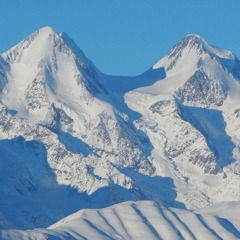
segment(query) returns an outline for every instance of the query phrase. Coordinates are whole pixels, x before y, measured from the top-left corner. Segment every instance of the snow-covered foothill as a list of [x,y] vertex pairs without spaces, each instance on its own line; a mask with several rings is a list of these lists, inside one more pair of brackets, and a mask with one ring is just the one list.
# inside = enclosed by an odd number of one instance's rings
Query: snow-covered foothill
[[186,210],[171,208],[152,201],[139,201],[137,202],[126,202],[102,209],[83,209],[65,218],[46,229],[36,229],[24,231],[20,230],[4,230],[0,231],[0,235],[1,239],[13,240],[18,239],[28,240],[33,239],[43,240],[50,239],[56,240],[60,239],[64,240],[71,239],[117,239],[121,240],[134,239],[162,239],[166,240],[171,239],[181,239],[192,240],[197,239],[208,240],[223,239],[234,240],[240,238],[239,215],[236,214],[236,209],[240,208],[239,202],[227,202],[219,204],[193,212]]

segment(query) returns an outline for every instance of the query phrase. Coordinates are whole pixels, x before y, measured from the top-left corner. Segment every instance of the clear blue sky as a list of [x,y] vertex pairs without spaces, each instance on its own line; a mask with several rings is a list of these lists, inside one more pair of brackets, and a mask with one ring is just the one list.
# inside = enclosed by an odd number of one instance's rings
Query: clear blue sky
[[58,32],[66,32],[83,51],[90,60],[104,73],[118,75],[136,75],[141,73],[153,65],[156,61],[162,57],[180,40],[186,35],[191,33],[195,33],[201,36],[209,43],[215,46],[233,51],[236,56],[240,57],[240,0],[121,0],[0,0],[0,54],[18,43],[30,34],[40,28],[46,26],[51,26]]

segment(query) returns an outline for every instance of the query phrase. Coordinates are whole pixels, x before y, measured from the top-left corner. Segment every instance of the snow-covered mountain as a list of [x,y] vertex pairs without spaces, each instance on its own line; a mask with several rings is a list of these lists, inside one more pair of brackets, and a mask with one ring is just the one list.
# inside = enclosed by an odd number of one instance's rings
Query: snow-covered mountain
[[225,239],[232,240],[240,238],[240,228],[239,223],[240,217],[236,213],[236,209],[240,208],[239,202],[229,202],[221,203],[193,212],[187,210],[172,208],[150,201],[139,201],[137,202],[125,202],[103,209],[87,209],[81,210],[65,218],[46,229],[36,229],[24,231],[20,230],[4,230],[0,232],[0,239],[13,240],[17,239],[28,240],[34,239],[43,240],[50,239],[54,240],[61,239],[70,239],[74,240],[87,239],[110,239],[114,240],[133,239],[156,239],[193,240],[198,239],[207,240]]
[[[168,175],[173,177],[179,200],[184,202],[187,207],[196,208],[212,202],[224,200],[230,196],[239,200],[239,174],[240,144],[239,139],[240,121],[239,117],[240,95],[239,61],[231,52],[215,48],[209,45],[200,37],[196,35],[188,35],[181,41],[164,57],[154,65],[152,69],[164,68],[166,72],[166,78],[150,86],[137,89],[125,95],[126,102],[130,108],[141,113],[143,117],[135,122],[136,126],[148,135],[153,146],[152,157],[159,164],[158,171],[164,176]],[[200,167],[206,175],[201,174],[196,166]],[[169,162],[173,162],[171,168],[169,169]],[[196,190],[189,190],[190,185]],[[163,158],[168,164],[163,163]],[[181,177],[185,179],[183,182]]]
[[51,27],[45,27],[32,34],[16,46],[0,55],[0,180],[1,184],[0,199],[0,228],[19,228],[46,227],[80,209],[107,207],[119,202],[141,200],[153,200],[171,207],[196,209],[223,201],[239,201],[240,119],[240,62],[232,53],[212,47],[197,35],[188,35],[151,68],[139,76],[133,77],[109,76],[100,72],[65,33],[58,34]]

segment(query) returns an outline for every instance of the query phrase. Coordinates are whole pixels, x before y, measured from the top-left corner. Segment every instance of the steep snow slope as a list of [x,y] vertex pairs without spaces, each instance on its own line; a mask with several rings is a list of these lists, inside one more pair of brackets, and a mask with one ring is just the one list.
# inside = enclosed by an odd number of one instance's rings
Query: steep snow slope
[[239,123],[239,81],[240,63],[230,52],[213,48],[198,36],[189,35],[152,68],[138,77],[119,77],[102,74],[65,33],[59,34],[49,27],[45,27],[32,34],[19,44],[0,56],[0,165],[0,180],[1,184],[0,199],[0,228],[20,228],[47,227],[62,218],[82,208],[95,208],[106,207],[119,202],[147,199],[166,204],[171,207],[197,209],[217,202],[239,200],[239,156]]
[[240,207],[239,203],[235,202],[227,202],[211,206],[211,207],[193,212],[173,208],[169,208],[160,204],[150,201],[141,201],[137,202],[125,202],[108,208],[91,210],[85,209],[71,215],[46,229],[37,229],[25,231],[15,230],[4,230],[0,231],[1,239],[41,239],[165,239],[184,239],[188,240],[193,239],[225,239],[232,240],[240,238],[239,215],[234,214]]

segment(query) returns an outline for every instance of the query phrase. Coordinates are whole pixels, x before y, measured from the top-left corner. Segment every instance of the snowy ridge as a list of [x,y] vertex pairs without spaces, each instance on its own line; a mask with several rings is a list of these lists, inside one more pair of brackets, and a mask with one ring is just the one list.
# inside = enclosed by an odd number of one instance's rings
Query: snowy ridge
[[240,134],[240,85],[239,76],[240,62],[231,52],[211,47],[199,36],[189,35],[185,38],[151,68],[139,76],[133,77],[109,76],[101,73],[65,33],[58,34],[51,27],[45,27],[32,34],[0,57],[0,161],[1,165],[0,174],[0,228],[6,229],[13,228],[23,229],[49,226],[61,219],[81,209],[92,208],[103,208],[125,201],[152,200],[170,207],[194,210],[224,201],[240,201],[240,194],[236,190],[239,186]]
[[51,239],[125,239],[161,239],[165,240],[172,239],[184,239],[188,240],[195,239],[225,239],[232,240],[240,238],[239,215],[234,214],[240,206],[238,202],[229,202],[218,204],[209,208],[203,209],[193,212],[173,208],[169,208],[151,201],[140,201],[138,202],[126,202],[103,209],[85,209],[71,215],[46,229],[37,229],[25,231],[17,230],[4,230],[0,232],[1,239],[22,239],[24,240],[36,238],[40,240]]

